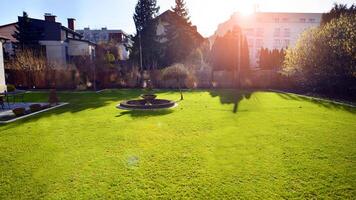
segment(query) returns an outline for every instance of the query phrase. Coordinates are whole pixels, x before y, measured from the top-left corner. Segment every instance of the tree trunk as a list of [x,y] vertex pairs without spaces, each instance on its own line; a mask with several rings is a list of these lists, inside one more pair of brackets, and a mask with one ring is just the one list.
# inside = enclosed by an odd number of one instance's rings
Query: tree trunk
[[178,88],[180,92],[181,97],[180,100],[184,100],[183,94],[180,86],[180,81],[181,80],[177,79],[178,84]]

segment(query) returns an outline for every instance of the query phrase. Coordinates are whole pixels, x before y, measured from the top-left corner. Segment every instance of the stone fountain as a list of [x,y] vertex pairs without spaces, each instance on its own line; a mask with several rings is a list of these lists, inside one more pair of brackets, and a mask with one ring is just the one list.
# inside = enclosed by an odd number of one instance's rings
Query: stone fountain
[[139,96],[143,99],[135,100],[129,100],[121,102],[117,107],[118,109],[129,110],[157,110],[173,108],[177,106],[178,104],[174,101],[163,99],[157,99],[157,94],[156,96],[153,92],[151,80],[150,82],[148,79],[147,84],[146,93]]

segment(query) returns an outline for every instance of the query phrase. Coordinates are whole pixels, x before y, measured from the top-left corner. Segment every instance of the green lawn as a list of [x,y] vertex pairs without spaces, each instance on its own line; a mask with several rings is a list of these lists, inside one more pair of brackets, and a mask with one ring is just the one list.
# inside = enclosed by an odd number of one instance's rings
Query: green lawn
[[[116,90],[99,93],[59,93],[60,100],[71,103],[61,108],[0,127],[0,199],[157,199],[180,199],[184,198],[199,199],[279,199],[283,198],[310,199],[316,198],[351,199],[356,197],[356,109],[308,99],[292,95],[269,92],[239,92],[231,90],[201,91],[185,92],[185,100],[179,103],[179,107],[170,111],[150,112],[139,112],[119,111],[115,107],[120,100],[137,98],[142,91],[136,90]],[[26,96],[27,101],[47,101],[47,93],[32,93]],[[179,93],[172,91],[159,91],[159,97],[175,100],[179,99]]]

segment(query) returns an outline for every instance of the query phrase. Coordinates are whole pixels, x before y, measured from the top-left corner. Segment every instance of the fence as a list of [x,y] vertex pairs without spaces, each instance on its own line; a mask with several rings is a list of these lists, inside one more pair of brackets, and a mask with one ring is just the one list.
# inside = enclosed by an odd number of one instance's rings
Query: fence
[[[80,88],[85,89],[92,87],[95,79],[97,89],[112,88],[129,88],[138,87],[140,82],[140,73],[134,70],[125,72],[123,72],[115,68],[110,68],[103,70],[98,70],[94,76],[94,72],[80,72],[75,69],[62,69],[35,71],[12,70],[6,69],[7,83],[13,84],[18,88],[35,89],[48,89],[54,87],[58,89],[69,89],[71,90]],[[198,70],[196,71],[192,71],[192,78],[185,82],[186,87],[209,88],[231,88],[236,87],[236,79],[232,71],[222,71]],[[245,74],[240,77],[240,85],[244,88],[269,88],[280,89],[292,87],[291,83],[285,78],[274,71],[268,70],[256,70]],[[163,81],[161,71],[157,70],[153,70],[144,72],[145,77],[150,79],[156,88],[173,88],[177,87],[176,81]]]

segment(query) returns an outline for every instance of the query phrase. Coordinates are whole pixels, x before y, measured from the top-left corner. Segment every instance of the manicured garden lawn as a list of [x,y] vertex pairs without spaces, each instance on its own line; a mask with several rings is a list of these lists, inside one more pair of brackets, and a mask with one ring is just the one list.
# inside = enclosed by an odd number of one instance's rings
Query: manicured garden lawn
[[[166,198],[177,199],[185,198],[198,199],[254,199],[307,198],[353,199],[356,195],[356,109],[323,102],[313,101],[292,95],[269,92],[239,92],[231,90],[201,91],[185,92],[185,99],[173,111],[147,112],[118,111],[115,107],[120,100],[137,98],[142,91],[136,90],[116,90],[99,93],[59,93],[60,100],[71,104],[61,108],[10,124],[0,126],[0,199],[125,199]],[[27,101],[47,101],[46,93],[32,93],[26,96]],[[179,93],[170,91],[159,91],[159,97],[175,100],[179,98]]]

